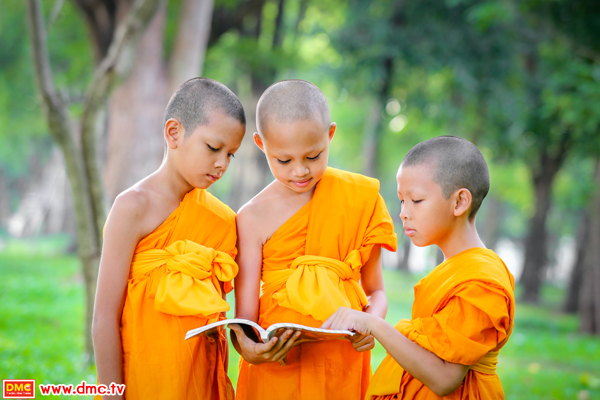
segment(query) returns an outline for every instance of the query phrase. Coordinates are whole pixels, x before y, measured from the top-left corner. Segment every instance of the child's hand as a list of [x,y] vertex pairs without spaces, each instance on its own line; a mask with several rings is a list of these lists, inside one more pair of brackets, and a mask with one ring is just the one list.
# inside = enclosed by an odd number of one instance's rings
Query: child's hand
[[375,338],[371,335],[363,335],[356,332],[354,335],[348,338],[352,344],[352,345],[357,352],[362,352],[370,350],[374,348],[375,344]]
[[300,331],[287,330],[280,337],[273,337],[268,343],[259,343],[255,342],[246,335],[241,327],[237,324],[229,324],[228,326],[233,330],[235,334],[231,336],[235,348],[248,363],[256,365],[264,363],[275,362],[285,365],[285,359],[287,354],[294,344],[295,340],[301,335]]
[[348,330],[356,332],[364,336],[371,335],[372,333],[372,319],[377,317],[367,313],[344,307],[340,307],[337,311],[332,314],[323,324],[321,328],[325,329],[342,330]]

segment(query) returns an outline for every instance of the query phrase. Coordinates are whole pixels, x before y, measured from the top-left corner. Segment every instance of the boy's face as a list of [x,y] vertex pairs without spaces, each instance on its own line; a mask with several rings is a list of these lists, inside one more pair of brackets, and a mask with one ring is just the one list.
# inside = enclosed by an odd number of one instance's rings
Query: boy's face
[[183,135],[179,138],[180,142],[177,147],[176,164],[181,175],[189,184],[196,188],[206,189],[223,176],[229,165],[233,156],[241,144],[245,131],[245,125],[241,124],[238,120],[219,111],[213,111],[208,114],[209,124],[197,126],[191,134]]
[[449,236],[454,216],[452,198],[446,199],[441,188],[433,179],[434,168],[427,164],[421,164],[405,167],[401,165],[397,173],[398,195],[401,202],[401,211],[400,216],[406,235],[410,237],[414,244],[421,247],[430,245],[443,243]]
[[257,144],[265,153],[270,169],[277,180],[288,188],[298,193],[309,192],[323,176],[326,170],[328,161],[329,145],[335,131],[335,123],[331,124],[329,132],[324,128],[322,123],[314,119],[308,119],[292,122],[281,122],[273,120],[268,121],[263,137],[267,139],[263,142],[259,135],[255,133],[255,140]]

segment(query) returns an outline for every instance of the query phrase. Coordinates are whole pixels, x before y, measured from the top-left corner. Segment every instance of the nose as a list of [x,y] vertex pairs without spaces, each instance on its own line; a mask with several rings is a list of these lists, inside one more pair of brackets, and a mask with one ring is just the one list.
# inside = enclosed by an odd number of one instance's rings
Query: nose
[[214,166],[217,169],[225,170],[227,169],[230,162],[230,160],[226,152],[221,152],[224,154],[217,157]]
[[305,165],[303,163],[299,163],[294,167],[292,172],[294,176],[298,177],[302,177],[306,176],[309,172],[309,168]]
[[407,210],[407,209],[403,203],[401,206],[400,219],[403,221],[408,219],[409,218],[409,214]]

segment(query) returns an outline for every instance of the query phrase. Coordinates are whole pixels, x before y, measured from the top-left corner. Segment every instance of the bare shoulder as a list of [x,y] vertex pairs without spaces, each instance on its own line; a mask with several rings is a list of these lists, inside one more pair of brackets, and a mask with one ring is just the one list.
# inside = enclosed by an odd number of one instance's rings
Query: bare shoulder
[[115,200],[111,212],[119,213],[128,218],[138,218],[144,215],[149,209],[152,203],[150,194],[148,190],[136,188],[130,188],[119,194]]
[[137,238],[144,236],[148,224],[147,220],[153,203],[151,194],[146,190],[135,188],[130,188],[117,196],[110,211],[107,221],[106,230],[114,232],[125,232]]
[[[238,212],[236,218],[236,222],[238,230],[238,234],[243,238],[249,236],[259,239],[262,245],[266,241],[264,227],[261,221],[264,221],[268,213],[268,201],[265,200],[264,190],[242,206]],[[247,235],[249,233],[252,235]]]
[[238,213],[237,222],[239,234],[243,236],[245,232],[249,235],[260,237],[262,245],[290,218],[304,206],[310,199],[312,193],[298,195],[281,190],[276,181],[274,181],[241,208]]
[[266,208],[266,202],[261,200],[258,194],[252,199],[242,206],[239,210],[236,217],[239,225],[241,223],[247,224],[255,220],[259,220],[265,214]]

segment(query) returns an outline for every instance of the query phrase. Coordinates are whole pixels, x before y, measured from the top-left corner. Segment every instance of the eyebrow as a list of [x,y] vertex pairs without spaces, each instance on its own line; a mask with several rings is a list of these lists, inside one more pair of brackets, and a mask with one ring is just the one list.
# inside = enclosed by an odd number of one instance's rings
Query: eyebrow
[[[406,195],[411,195],[414,193],[410,190],[407,190],[406,193]],[[396,193],[401,194],[401,191],[399,190],[396,191],[398,192]]]

